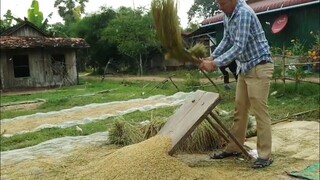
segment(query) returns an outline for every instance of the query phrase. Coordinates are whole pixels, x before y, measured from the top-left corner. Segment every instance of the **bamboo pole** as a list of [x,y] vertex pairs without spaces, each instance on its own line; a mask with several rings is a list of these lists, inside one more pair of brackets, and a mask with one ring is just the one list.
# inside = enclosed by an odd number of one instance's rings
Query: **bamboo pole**
[[313,109],[297,113],[293,114],[289,116],[289,114],[285,117],[279,120],[277,120],[271,123],[271,125],[277,124],[282,122],[289,121],[291,117],[293,117],[306,114],[312,112],[320,110],[317,108],[318,109]]
[[320,62],[309,62],[307,63],[295,63],[285,64],[285,66],[298,65],[306,65],[315,64],[319,64]]
[[[315,84],[319,84],[320,80],[318,82],[314,82],[306,80],[298,80],[301,82],[305,82]],[[290,80],[295,81],[295,79],[291,78],[286,78],[286,80]]]

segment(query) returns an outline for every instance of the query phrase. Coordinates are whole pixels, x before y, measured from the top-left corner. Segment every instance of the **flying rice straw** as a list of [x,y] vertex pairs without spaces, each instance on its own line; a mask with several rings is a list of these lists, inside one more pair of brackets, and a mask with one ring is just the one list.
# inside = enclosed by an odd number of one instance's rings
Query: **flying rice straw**
[[[177,14],[177,4],[172,0],[153,0],[151,4],[151,9],[154,21],[155,29],[156,29],[156,33],[161,44],[167,52],[166,59],[175,59],[179,61],[186,62],[190,62],[194,64],[201,64],[201,60],[198,58],[205,57],[205,55],[198,52],[206,52],[206,50],[200,50],[206,47],[200,44],[193,47],[193,52],[197,52],[199,53],[194,55],[184,48],[180,30],[178,17]],[[219,89],[217,86],[205,72],[201,68],[200,70],[206,77],[214,86],[219,93]]]
[[[201,62],[198,58],[194,56],[188,51],[184,48],[183,41],[181,35],[181,31],[179,26],[179,22],[177,14],[177,4],[172,0],[153,0],[151,4],[151,8],[154,21],[157,36],[161,44],[167,52],[166,57],[168,59],[175,59],[179,61],[187,62],[191,62],[197,64]],[[197,48],[205,48],[205,46],[197,46]]]

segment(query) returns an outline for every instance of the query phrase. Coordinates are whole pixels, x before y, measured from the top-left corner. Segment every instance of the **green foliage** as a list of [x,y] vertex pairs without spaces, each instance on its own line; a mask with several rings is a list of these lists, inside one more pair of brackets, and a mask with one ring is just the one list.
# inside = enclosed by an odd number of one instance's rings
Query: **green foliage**
[[[311,62],[315,62],[319,63],[320,59],[320,32],[315,33],[311,31],[310,34],[310,35],[314,37],[314,42],[311,48],[308,52],[308,56],[311,60]],[[313,65],[318,73],[320,70],[320,64],[318,64],[314,63]]]
[[300,81],[302,79],[306,77],[306,73],[304,71],[303,67],[298,67],[298,68],[294,66],[289,65],[289,69],[286,71],[289,76],[294,78],[296,81]]
[[193,5],[192,5],[187,13],[188,15],[188,21],[191,22],[196,19],[206,19],[213,16],[218,12],[219,8],[218,4],[214,1],[210,0],[195,0]]
[[89,1],[90,0],[56,0],[53,7],[58,8],[58,12],[60,16],[64,21],[67,26],[76,22],[80,20],[81,19],[81,15],[85,12],[85,3]]
[[281,48],[273,46],[270,47],[270,52],[274,55],[283,55],[283,50]]
[[134,10],[127,8],[122,7],[119,10],[117,18],[112,21],[106,29],[104,35],[105,35],[105,39],[118,44],[119,51],[126,55],[134,58],[138,58],[139,54],[146,54],[146,46],[152,46],[156,45],[154,38],[154,34],[152,28],[151,20],[149,15],[143,15],[143,11],[138,10]]
[[[278,84],[272,84],[270,92],[278,91],[275,96],[269,96],[269,109],[271,116],[275,121],[281,119],[286,118],[287,114],[291,115],[297,113],[302,112],[313,109],[319,109],[320,103],[320,99],[319,86],[318,84],[302,83],[299,84],[299,91],[297,91],[295,83],[287,83],[285,87],[280,83]],[[319,110],[314,114],[307,114],[302,120],[312,120],[319,119]],[[300,117],[295,117],[298,118]]]
[[42,29],[44,31],[49,32],[49,27],[50,29],[51,25],[49,25],[49,18],[50,20],[53,14],[53,12],[51,12],[45,19],[42,23],[41,27],[39,28]]
[[306,54],[304,42],[299,41],[301,40],[296,39],[292,39],[291,42],[291,46],[288,47],[286,51],[286,54],[289,56],[304,56]]
[[[300,83],[308,74],[312,74],[311,70],[313,65],[314,72],[318,72],[320,65],[312,62],[319,62],[320,58],[320,35],[311,31],[310,35],[314,37],[314,42],[311,47],[307,52],[308,47],[305,46],[305,41],[301,41],[297,39],[292,39],[289,47],[285,48],[271,47],[271,51],[273,55],[281,55],[280,59],[275,61],[276,64],[273,78],[277,79],[282,78],[280,79],[287,78],[294,79],[295,83],[296,91],[300,91],[298,87]],[[275,59],[278,56],[274,56]]]
[[182,31],[186,32],[192,32],[200,28],[200,25],[197,23],[190,22],[189,21],[188,26],[187,28]]
[[29,21],[34,24],[40,29],[45,32],[46,32],[50,33],[50,29],[49,31],[50,25],[47,23],[49,23],[49,19],[51,18],[53,14],[52,11],[44,20],[43,14],[40,10],[40,6],[38,1],[37,0],[33,0],[31,5],[29,9],[28,10],[28,21]]
[[274,68],[273,79],[279,79],[283,78],[283,72],[282,67],[278,66],[275,66]]
[[70,30],[69,26],[65,26],[65,25],[59,22],[60,23],[56,23],[50,26],[51,27],[47,30],[48,34],[49,34],[54,37],[61,37],[66,38],[70,37]]
[[155,35],[152,26],[152,22],[150,14],[146,14],[143,10],[139,9],[133,10],[130,8],[121,7],[118,11],[117,17],[110,22],[108,26],[103,33],[103,37],[102,38],[106,41],[116,44],[117,48],[121,54],[128,56],[135,60],[139,71],[142,75],[142,62],[140,62],[144,60],[146,61],[149,53],[149,49],[159,46],[155,40]]
[[[101,12],[92,14],[85,17],[76,23],[70,26],[71,36],[76,37],[85,38],[86,42],[90,44],[91,47],[85,52],[80,52],[79,57],[80,64],[82,69],[87,68],[84,66],[90,67],[95,69],[94,73],[98,74],[102,74],[105,66],[110,59],[120,59],[120,56],[118,51],[116,45],[102,38],[104,29],[107,28],[111,20],[113,20],[116,16],[116,12],[109,8],[102,8]],[[123,63],[116,62],[113,60],[110,63],[109,69],[116,69]]]
[[7,10],[6,14],[4,14],[4,18],[1,18],[0,21],[0,33],[1,33],[8,28],[11,27],[13,22],[14,18],[12,14],[11,10]]
[[40,11],[39,6],[39,2],[37,0],[33,0],[31,6],[28,10],[28,20],[34,24],[38,27],[41,28],[42,26],[43,17],[43,13]]

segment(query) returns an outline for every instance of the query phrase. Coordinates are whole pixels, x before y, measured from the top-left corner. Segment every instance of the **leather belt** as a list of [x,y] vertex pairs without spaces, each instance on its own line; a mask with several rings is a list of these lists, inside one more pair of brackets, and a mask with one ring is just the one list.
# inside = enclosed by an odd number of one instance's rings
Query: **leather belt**
[[266,64],[269,62],[265,60],[260,61],[257,65],[261,65]]

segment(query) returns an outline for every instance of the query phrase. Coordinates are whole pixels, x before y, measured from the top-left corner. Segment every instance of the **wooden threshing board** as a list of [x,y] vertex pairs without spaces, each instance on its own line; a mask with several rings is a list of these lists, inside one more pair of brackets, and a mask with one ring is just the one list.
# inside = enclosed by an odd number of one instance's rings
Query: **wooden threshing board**
[[174,115],[169,118],[168,122],[164,126],[158,133],[158,135],[169,136],[172,140],[172,147],[168,154],[172,155],[174,152],[186,139],[194,130],[209,114],[216,106],[219,102],[219,94],[200,90],[197,90],[192,96],[185,100],[184,104],[180,107]]

